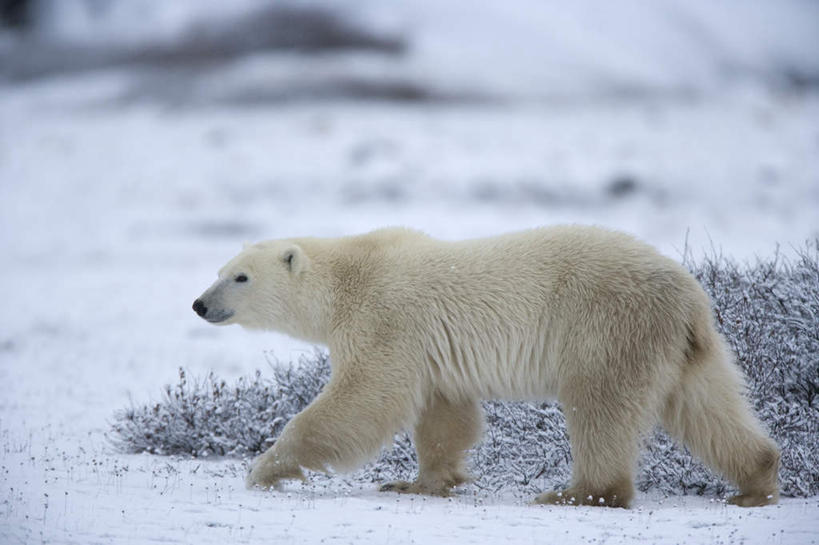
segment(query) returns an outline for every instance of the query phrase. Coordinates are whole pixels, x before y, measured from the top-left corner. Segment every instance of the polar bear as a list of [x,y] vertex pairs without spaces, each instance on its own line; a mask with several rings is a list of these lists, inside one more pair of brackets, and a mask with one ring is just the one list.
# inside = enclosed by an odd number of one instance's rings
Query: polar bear
[[729,501],[742,507],[776,503],[779,450],[754,416],[743,394],[743,378],[713,322],[709,299],[693,276],[677,263],[627,235],[594,227],[556,226],[489,238],[453,242],[441,241],[412,230],[393,228],[352,237],[275,240],[248,246],[218,272],[218,280],[196,300],[192,308],[208,322],[274,330],[330,347],[332,378],[317,398],[288,423],[274,445],[253,462],[247,485],[274,488],[282,479],[303,478],[302,468],[320,471],[352,469],[372,457],[402,428],[413,427],[420,471],[416,481],[386,483],[381,490],[440,495],[469,479],[464,466],[465,452],[479,439],[482,429],[481,399],[559,400],[565,412],[573,459],[571,484],[565,491],[540,494],[535,502],[627,507],[634,494],[633,477],[641,435],[658,421],[676,438],[738,485],[741,492]]

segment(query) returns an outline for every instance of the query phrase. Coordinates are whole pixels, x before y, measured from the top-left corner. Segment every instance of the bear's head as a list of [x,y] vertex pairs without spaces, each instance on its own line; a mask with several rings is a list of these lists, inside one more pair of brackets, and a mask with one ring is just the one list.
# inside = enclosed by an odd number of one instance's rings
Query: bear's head
[[280,331],[301,337],[312,336],[303,330],[311,328],[309,324],[303,324],[305,320],[315,319],[308,310],[309,304],[304,304],[310,299],[309,288],[305,281],[311,269],[310,259],[298,243],[290,241],[268,241],[246,247],[219,271],[218,278],[193,304],[193,310],[201,317],[211,323],[220,325],[237,324],[250,329],[264,329]]

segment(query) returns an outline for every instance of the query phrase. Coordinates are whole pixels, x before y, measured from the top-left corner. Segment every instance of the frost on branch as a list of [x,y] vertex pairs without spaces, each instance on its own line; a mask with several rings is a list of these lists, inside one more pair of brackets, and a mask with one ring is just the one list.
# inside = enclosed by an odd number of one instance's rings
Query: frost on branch
[[[782,451],[781,486],[784,496],[811,496],[819,493],[819,238],[790,261],[779,256],[743,266],[721,256],[710,256],[697,261],[687,258],[686,263],[711,297],[718,326],[726,336],[748,378],[750,399]],[[191,380],[182,369],[177,385],[167,387],[160,402],[132,407],[115,414],[112,439],[122,451],[197,456],[252,456],[270,447],[286,422],[314,398],[329,378],[328,356],[318,351],[313,358],[303,358],[295,365],[274,368],[269,379],[259,373],[230,385],[211,374],[200,380]],[[538,492],[568,482],[571,458],[563,416],[556,403],[508,403],[491,401],[483,403],[488,426],[483,440],[471,453],[476,487],[486,490]],[[672,494],[724,494],[730,486],[659,430],[646,440],[637,487]],[[409,436],[401,433],[379,459],[354,475],[357,479],[377,481],[411,477],[418,468]]]

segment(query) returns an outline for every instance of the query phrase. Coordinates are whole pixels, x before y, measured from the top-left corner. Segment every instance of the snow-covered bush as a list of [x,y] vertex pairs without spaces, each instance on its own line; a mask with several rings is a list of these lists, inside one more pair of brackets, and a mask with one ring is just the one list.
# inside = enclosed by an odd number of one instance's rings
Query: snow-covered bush
[[[729,340],[749,381],[749,393],[755,408],[782,449],[781,485],[784,495],[807,496],[819,494],[819,238],[790,260],[778,256],[743,266],[718,255],[686,262],[712,298],[718,326]],[[113,441],[124,451],[163,454],[251,456],[269,447],[286,422],[315,397],[330,376],[327,354],[318,351],[313,358],[303,358],[297,365],[274,366],[272,378],[263,378],[260,372],[231,386],[211,374],[204,379],[191,381],[181,369],[179,384],[167,387],[160,402],[130,408],[115,414]],[[483,403],[488,427],[484,439],[471,453],[476,488],[495,491],[516,489],[531,493],[568,482],[571,457],[563,416],[556,403],[508,403],[492,401]],[[670,493],[724,494],[729,484],[712,473],[659,429],[646,442],[638,482],[639,489]],[[356,473],[356,478],[375,481],[411,477],[417,466],[409,436],[401,433],[378,460]]]
[[113,428],[116,433],[111,439],[122,451],[135,453],[144,452],[156,454],[181,454],[199,457],[214,455],[246,457],[260,452],[270,447],[288,420],[308,405],[328,380],[330,374],[327,354],[317,351],[313,359],[302,357],[298,366],[271,366],[273,378],[264,379],[258,369],[253,377],[243,377],[231,386],[211,373],[203,379],[189,380],[185,369],[179,368],[179,382],[174,386],[166,385],[161,402],[130,408],[116,413]]

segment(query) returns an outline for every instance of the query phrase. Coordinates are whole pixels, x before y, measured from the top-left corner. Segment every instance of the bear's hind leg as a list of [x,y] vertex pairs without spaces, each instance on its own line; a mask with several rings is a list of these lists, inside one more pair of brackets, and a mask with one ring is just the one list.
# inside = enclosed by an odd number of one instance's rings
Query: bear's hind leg
[[559,492],[547,492],[536,497],[534,501],[541,504],[582,505],[617,507],[628,507],[634,495],[633,474],[639,450],[639,434],[644,423],[646,411],[645,404],[614,390],[615,394],[605,388],[595,388],[587,381],[583,381],[575,391],[563,395],[560,399],[565,413],[573,460],[571,485],[566,490]]
[[744,507],[759,506],[776,503],[779,496],[777,481],[780,456],[778,448],[757,419],[743,393],[743,380],[727,349],[717,343],[711,350],[698,354],[687,366],[679,384],[672,392],[663,411],[662,420],[666,429],[709,465],[738,484],[741,493],[729,499],[729,503]]
[[447,496],[452,488],[470,480],[464,465],[465,452],[480,438],[483,426],[483,421],[480,404],[476,399],[453,403],[436,392],[420,416],[414,432],[414,440],[419,462],[419,476],[414,482],[400,481],[386,483],[380,487],[381,491]]

